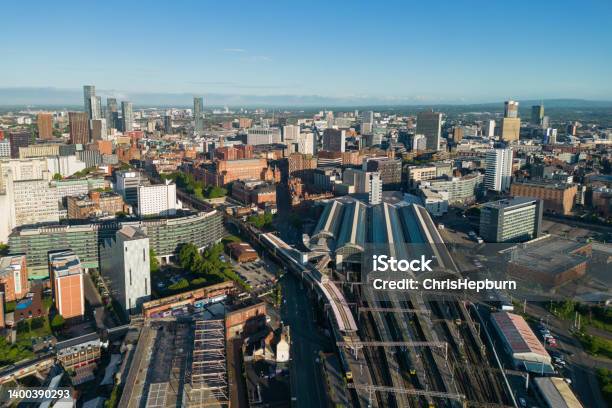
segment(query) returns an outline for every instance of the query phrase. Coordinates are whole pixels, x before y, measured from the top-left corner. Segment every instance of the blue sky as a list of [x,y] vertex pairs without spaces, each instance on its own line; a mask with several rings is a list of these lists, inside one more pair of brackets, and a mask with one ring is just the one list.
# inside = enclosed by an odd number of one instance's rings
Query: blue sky
[[144,92],[256,95],[318,95],[336,97],[407,99],[426,102],[479,102],[518,98],[561,98],[612,99],[612,1],[415,1],[193,1],[160,2],[99,1],[5,2],[0,23],[0,87],[50,87],[73,89],[89,83],[117,93]]

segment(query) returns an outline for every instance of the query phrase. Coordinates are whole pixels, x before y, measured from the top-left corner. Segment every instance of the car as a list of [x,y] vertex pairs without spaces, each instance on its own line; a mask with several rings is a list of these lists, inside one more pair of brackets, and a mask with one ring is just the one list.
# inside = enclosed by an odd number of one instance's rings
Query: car
[[564,378],[564,380],[566,383],[571,385],[572,384],[572,380],[568,378]]
[[527,407],[527,403],[525,399],[526,398],[520,397],[519,398],[519,403],[521,406],[522,407]]

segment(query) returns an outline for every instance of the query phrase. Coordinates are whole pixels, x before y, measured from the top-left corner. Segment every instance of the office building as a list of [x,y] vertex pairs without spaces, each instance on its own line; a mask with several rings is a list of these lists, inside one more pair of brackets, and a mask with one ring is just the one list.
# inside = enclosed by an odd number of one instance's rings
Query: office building
[[401,159],[376,158],[374,159],[366,159],[364,162],[364,169],[368,172],[378,172],[380,175],[380,179],[383,185],[386,190],[398,190],[401,188],[402,174],[402,163]]
[[440,193],[444,192],[448,193],[447,199],[449,204],[457,204],[462,205],[469,204],[474,202],[483,195],[484,178],[485,176],[478,172],[474,172],[461,177],[454,177],[444,176],[426,181],[421,182],[419,189],[426,189],[433,190]]
[[150,239],[150,244],[158,256],[167,262],[176,255],[177,248],[184,243],[192,243],[201,250],[221,240],[225,233],[222,214],[216,211],[212,211],[165,219],[145,219],[138,221],[109,221],[102,223],[93,223],[78,225],[63,225],[57,224],[18,229],[13,231],[8,239],[11,254],[25,253],[27,258],[28,270],[31,279],[44,279],[48,277],[48,253],[59,248],[71,248],[78,256],[84,269],[99,268],[99,243],[112,236],[117,230],[126,225],[136,226],[144,229]]
[[38,113],[37,117],[38,137],[42,139],[53,139],[53,119],[51,113]]
[[495,243],[522,242],[531,240],[540,236],[542,219],[543,207],[542,200],[520,197],[486,203],[481,207],[480,222],[480,235],[486,242]]
[[542,126],[543,122],[544,114],[544,106],[542,105],[533,105],[531,109],[531,124],[532,124],[536,126]]
[[50,187],[48,179],[39,179],[37,180],[28,180],[12,181],[7,184],[7,196],[9,200],[9,209],[8,213],[3,215],[8,222],[9,227],[13,228],[24,225],[31,225],[41,223],[52,223],[59,222],[59,214],[58,201],[55,188]]
[[512,164],[513,154],[512,149],[508,148],[503,149],[492,149],[487,152],[485,158],[485,187],[489,190],[500,192],[507,191],[510,187],[512,175]]
[[510,143],[518,141],[520,136],[520,118],[502,118],[501,128],[501,132],[500,136],[502,141]]
[[146,185],[139,185],[137,191],[138,198],[137,211],[138,215],[142,216],[157,215],[163,216],[176,214],[176,211],[179,207],[176,196],[176,185],[169,180],[166,180],[164,184]]
[[[3,293],[3,301],[8,302],[17,301],[25,297],[29,291],[28,273],[27,270],[26,256],[22,254],[23,255],[11,255],[0,258],[0,292]],[[0,309],[0,313],[4,313],[2,309]],[[5,305],[3,303],[0,308]]]
[[486,123],[484,135],[487,137],[492,138],[495,136],[495,132],[496,124],[495,120],[488,120]]
[[135,171],[118,171],[115,175],[116,179],[115,190],[123,197],[125,202],[135,206],[138,204],[138,188],[141,182],[140,173]]
[[164,132],[168,134],[171,134],[173,131],[172,116],[170,115],[165,115],[164,118]]
[[519,117],[518,113],[519,107],[519,102],[511,100],[505,102],[504,109],[504,118],[517,118]]
[[376,205],[382,203],[382,198],[383,184],[380,175],[380,173],[376,172],[370,172],[366,174],[366,182],[369,188],[369,194],[368,201],[370,205]]
[[131,226],[124,226],[111,238],[105,241],[100,250],[101,266],[101,274],[109,284],[111,295],[127,314],[133,314],[138,312],[142,304],[150,299],[151,290],[150,261],[150,250],[149,239],[142,228]]
[[203,97],[194,97],[193,104],[194,128],[197,133],[204,131],[204,123],[203,110],[204,104]]
[[85,162],[80,160],[74,154],[69,156],[54,156],[46,158],[47,162],[47,166],[50,174],[59,174],[63,177],[68,177],[78,172],[83,170],[87,167]]
[[247,145],[263,145],[270,144],[281,143],[281,134],[279,128],[261,127],[256,127],[247,129]]
[[303,154],[314,154],[316,150],[315,143],[315,138],[313,132],[303,132],[299,134],[297,142],[297,152]]
[[80,317],[84,315],[85,307],[84,303],[83,270],[78,256],[72,250],[63,250],[49,253],[49,273],[54,302],[56,310],[64,319],[68,319]]
[[70,144],[85,144],[89,143],[89,120],[86,112],[69,112]]
[[346,136],[344,130],[329,128],[324,130],[323,136],[322,141],[323,139],[322,149],[326,151],[335,152],[345,152],[346,144]]
[[505,102],[504,113],[504,117],[502,118],[501,125],[500,136],[502,141],[509,142],[515,142],[519,140],[520,130],[520,119],[518,115],[518,109],[519,103],[515,101],[510,100]]
[[287,126],[283,126],[282,131],[283,135],[283,141],[285,144],[294,143],[298,141],[300,137],[300,126],[292,125],[285,125]]
[[95,86],[91,85],[83,85],[84,103],[84,109],[87,119],[88,120],[93,118],[94,116],[92,104],[92,99],[95,100],[96,94],[95,90]]
[[91,141],[106,140],[108,135],[107,124],[107,119],[94,119],[90,121],[90,125]]
[[254,204],[262,207],[268,204],[276,204],[276,187],[271,183],[260,180],[238,180],[232,183],[232,197],[246,205]]
[[116,98],[107,98],[106,116],[107,122],[107,127],[110,129],[116,129],[120,128],[119,118],[118,105]]
[[22,131],[20,132],[9,132],[8,138],[10,145],[10,157],[14,159],[19,158],[19,147],[25,147],[29,146],[32,141],[33,137],[32,137],[31,133]]
[[544,206],[544,211],[556,213],[557,214],[570,215],[575,201],[578,188],[576,184],[564,183],[551,180],[532,180],[530,181],[518,182],[512,183],[510,193],[512,196],[537,198],[543,200]]
[[24,147],[19,147],[19,159],[25,159],[43,157],[60,156],[60,144],[50,143],[48,144],[35,144]]
[[102,119],[102,114],[101,97],[97,96],[92,96],[90,102],[91,111],[90,114],[90,120],[98,119]]
[[452,139],[454,143],[456,143],[460,142],[463,138],[464,134],[464,130],[462,126],[456,126],[453,128],[453,132]]
[[10,142],[8,139],[2,139],[4,140],[0,140],[0,158],[9,158],[11,157],[11,153]]
[[133,130],[133,124],[134,120],[133,113],[133,107],[131,102],[123,101],[121,102],[122,112],[122,132],[128,132]]
[[435,151],[439,150],[440,146],[441,130],[442,114],[438,112],[428,111],[424,111],[417,114],[417,123],[416,134],[420,134],[424,136],[426,141],[426,149]]

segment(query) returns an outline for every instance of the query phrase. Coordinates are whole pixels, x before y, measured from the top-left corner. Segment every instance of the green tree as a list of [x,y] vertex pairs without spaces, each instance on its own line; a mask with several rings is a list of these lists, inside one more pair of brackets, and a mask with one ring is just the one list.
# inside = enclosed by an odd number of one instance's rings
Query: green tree
[[9,251],[9,247],[8,244],[0,243],[0,256],[4,256],[8,255]]
[[201,256],[196,246],[192,243],[188,243],[181,246],[178,257],[180,266],[186,270],[193,270],[196,266],[201,260]]
[[150,272],[152,273],[156,273],[159,271],[160,267],[159,261],[157,259],[157,255],[154,249],[150,248],[149,252],[150,262]]
[[53,180],[54,180],[58,181],[63,179],[63,176],[59,173],[55,173],[53,176]]
[[57,331],[58,330],[62,329],[65,323],[64,317],[59,314],[56,314],[53,318],[51,322],[51,325],[53,329]]

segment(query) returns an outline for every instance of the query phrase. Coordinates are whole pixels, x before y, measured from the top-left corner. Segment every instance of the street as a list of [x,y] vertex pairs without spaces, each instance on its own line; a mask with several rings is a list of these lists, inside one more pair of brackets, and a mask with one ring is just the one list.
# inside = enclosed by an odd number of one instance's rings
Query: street
[[281,310],[281,314],[284,324],[289,325],[291,338],[291,393],[294,398],[293,405],[301,408],[308,407],[324,407],[327,403],[325,388],[319,360],[319,352],[329,350],[329,339],[322,335],[313,320],[314,318],[311,302],[307,295],[307,289],[301,288],[297,277],[287,273],[281,280],[283,289],[283,304]]

